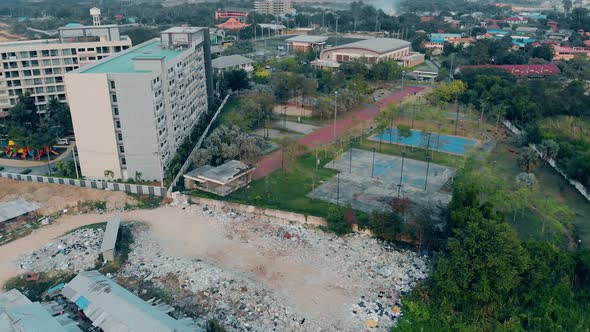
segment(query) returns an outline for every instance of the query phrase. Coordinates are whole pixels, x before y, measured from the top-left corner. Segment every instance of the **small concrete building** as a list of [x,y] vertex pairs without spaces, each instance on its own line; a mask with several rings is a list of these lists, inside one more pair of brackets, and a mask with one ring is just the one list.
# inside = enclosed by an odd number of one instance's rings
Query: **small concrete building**
[[228,56],[223,56],[216,58],[212,60],[212,67],[215,74],[218,74],[225,71],[229,71],[242,69],[248,73],[254,72],[254,60],[248,58],[241,55],[230,55]]
[[102,255],[105,262],[114,261],[116,245],[120,223],[120,218],[121,217],[117,216],[112,219],[108,221],[105,231],[100,251]]
[[324,36],[308,35],[300,35],[290,38],[286,39],[287,43],[294,51],[301,52],[309,52],[313,50],[318,51],[323,49],[329,37]]
[[91,320],[93,325],[105,332],[133,332],[137,331],[148,332],[204,332],[204,330],[192,325],[192,321],[177,320],[165,313],[173,310],[169,305],[160,305],[156,306],[143,300],[97,271],[82,271],[63,288],[62,295],[75,304],[81,309],[86,317]]
[[245,186],[251,182],[251,173],[255,168],[236,160],[231,160],[219,166],[215,167],[208,165],[202,166],[184,175],[184,180],[185,188],[189,190],[197,189],[216,194],[216,195],[225,196],[236,190]]

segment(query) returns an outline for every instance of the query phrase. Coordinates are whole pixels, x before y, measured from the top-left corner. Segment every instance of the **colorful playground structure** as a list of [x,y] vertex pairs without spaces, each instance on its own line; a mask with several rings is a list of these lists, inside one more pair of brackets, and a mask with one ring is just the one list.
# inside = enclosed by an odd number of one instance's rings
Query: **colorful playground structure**
[[37,150],[26,147],[17,147],[16,143],[12,140],[8,140],[6,145],[0,149],[0,156],[4,155],[9,158],[16,158],[27,159],[30,157],[31,159],[38,160],[45,156],[46,154],[50,153],[55,155],[59,155],[59,153],[55,151],[55,147],[44,146],[46,147]]

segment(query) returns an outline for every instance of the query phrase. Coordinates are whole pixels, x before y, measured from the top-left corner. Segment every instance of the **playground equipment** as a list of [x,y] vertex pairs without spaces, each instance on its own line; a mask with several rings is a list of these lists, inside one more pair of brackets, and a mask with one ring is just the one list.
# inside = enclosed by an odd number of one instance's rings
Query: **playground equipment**
[[35,150],[28,147],[17,148],[15,141],[9,140],[4,150],[0,151],[0,154],[6,154],[7,157],[11,158],[15,158],[19,157],[22,159],[32,158],[36,160],[40,160],[44,156],[49,153],[51,153],[55,155],[59,155],[59,153],[55,151],[55,147],[51,147],[47,146],[41,149],[35,151]]

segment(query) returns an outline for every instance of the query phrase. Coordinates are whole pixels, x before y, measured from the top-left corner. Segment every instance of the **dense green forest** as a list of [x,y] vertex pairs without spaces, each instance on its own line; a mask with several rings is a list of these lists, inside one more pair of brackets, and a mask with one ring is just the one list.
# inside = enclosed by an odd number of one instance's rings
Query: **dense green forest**
[[[548,79],[542,80],[519,80],[502,70],[490,68],[481,68],[477,69],[464,69],[457,78],[467,83],[468,89],[460,99],[463,103],[474,105],[491,117],[495,116],[494,112],[505,110],[502,115],[526,131],[525,142],[539,143],[544,139],[555,139],[560,145],[560,150],[556,160],[566,173],[587,187],[590,187],[590,144],[587,134],[587,123],[590,116],[590,96],[588,96],[583,82],[579,80],[564,81]],[[561,119],[562,116],[569,116],[570,121],[566,130],[557,131],[542,125],[543,121]],[[579,135],[564,135],[573,131],[577,131]]]
[[476,184],[478,169],[487,161],[473,157],[459,173],[454,183],[453,198],[449,206],[450,236],[447,241],[445,249],[436,255],[431,276],[426,283],[417,288],[405,301],[405,317],[394,330],[402,331],[587,331],[590,326],[590,249],[573,254],[546,242],[520,242],[514,229],[507,224],[504,215],[496,213],[494,206],[487,201]]

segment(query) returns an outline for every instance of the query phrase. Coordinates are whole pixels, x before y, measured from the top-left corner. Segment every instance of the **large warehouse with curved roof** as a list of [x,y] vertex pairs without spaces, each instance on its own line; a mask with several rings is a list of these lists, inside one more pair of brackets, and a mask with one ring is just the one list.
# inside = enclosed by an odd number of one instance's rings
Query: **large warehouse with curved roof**
[[[366,58],[369,63],[373,63],[384,60],[396,60],[403,61],[404,66],[413,66],[418,63],[410,62],[406,63],[405,59],[409,57],[415,60],[419,53],[411,52],[410,49],[411,43],[407,41],[393,38],[372,38],[358,41],[351,43],[325,49],[321,52],[320,59],[317,63],[332,64],[326,67],[338,67],[337,63],[347,62],[359,58]],[[423,62],[423,56],[422,56],[419,62]]]

